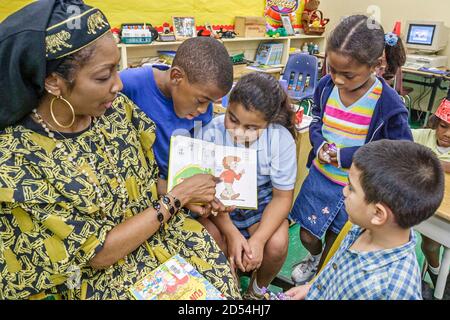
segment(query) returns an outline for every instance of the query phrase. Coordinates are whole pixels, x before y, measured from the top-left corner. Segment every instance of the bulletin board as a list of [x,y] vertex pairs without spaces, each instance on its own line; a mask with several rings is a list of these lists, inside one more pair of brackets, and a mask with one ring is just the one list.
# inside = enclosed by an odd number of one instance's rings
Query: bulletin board
[[[171,17],[185,15],[194,16],[197,25],[202,25],[207,22],[215,26],[221,25],[226,26],[234,25],[234,20],[235,16],[263,16],[266,4],[266,0],[174,0],[167,1],[117,0],[85,0],[87,4],[100,8],[105,14],[113,27],[118,27],[123,23],[144,22],[148,22],[155,26],[160,26],[165,22],[169,22],[172,26]],[[33,1],[29,0],[0,0],[0,22],[10,14]],[[304,0],[302,0],[297,15],[301,13],[304,4]],[[295,22],[299,24],[299,19]]]

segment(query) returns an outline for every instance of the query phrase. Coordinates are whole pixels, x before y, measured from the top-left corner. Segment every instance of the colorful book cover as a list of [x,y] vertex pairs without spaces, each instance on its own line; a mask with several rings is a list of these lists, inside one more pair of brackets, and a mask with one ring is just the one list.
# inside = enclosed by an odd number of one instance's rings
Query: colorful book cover
[[189,263],[179,255],[175,255],[168,260],[138,282],[129,290],[137,300],[225,300],[225,296],[207,280]]
[[168,178],[168,189],[169,191],[185,179],[197,174],[211,174],[221,178],[222,181],[216,185],[216,196],[225,206],[234,206],[244,209],[257,209],[258,204],[257,197],[257,154],[256,149],[248,148],[224,146],[184,136],[172,136],[170,146]]
[[256,55],[255,60],[258,64],[267,65],[276,65],[281,63],[284,44],[280,43],[261,43],[258,48],[257,51]]

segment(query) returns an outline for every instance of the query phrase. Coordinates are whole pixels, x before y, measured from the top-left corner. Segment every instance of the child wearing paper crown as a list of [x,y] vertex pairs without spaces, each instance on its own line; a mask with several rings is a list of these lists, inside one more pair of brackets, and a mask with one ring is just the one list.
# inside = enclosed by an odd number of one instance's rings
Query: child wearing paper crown
[[[413,137],[415,142],[428,147],[436,154],[442,165],[446,173],[450,173],[450,90],[447,98],[442,101],[435,114],[430,119],[428,124],[429,128],[423,129],[416,129],[412,130]],[[441,247],[440,244],[422,235],[422,249],[426,259],[423,271],[423,275],[424,277],[427,271],[435,287],[438,275],[440,267],[439,255]]]

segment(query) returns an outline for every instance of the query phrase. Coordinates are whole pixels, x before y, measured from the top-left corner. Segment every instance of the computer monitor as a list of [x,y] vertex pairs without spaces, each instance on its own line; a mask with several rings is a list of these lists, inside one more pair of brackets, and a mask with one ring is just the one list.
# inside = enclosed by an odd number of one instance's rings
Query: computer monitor
[[406,47],[411,50],[426,52],[437,52],[444,49],[447,45],[448,39],[448,28],[445,26],[443,21],[407,21],[407,28],[408,32],[406,36]]
[[408,21],[407,26],[406,47],[411,50],[416,51],[435,53],[446,48],[448,42],[449,32],[448,28],[444,24],[444,22],[434,21],[436,22],[428,21]]

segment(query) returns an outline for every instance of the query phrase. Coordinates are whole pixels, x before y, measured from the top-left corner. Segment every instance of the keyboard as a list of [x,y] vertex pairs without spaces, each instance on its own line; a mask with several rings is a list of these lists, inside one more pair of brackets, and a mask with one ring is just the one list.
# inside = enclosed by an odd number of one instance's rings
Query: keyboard
[[406,68],[417,70],[421,69],[422,68],[426,66],[424,64],[416,63],[406,62],[404,66]]

